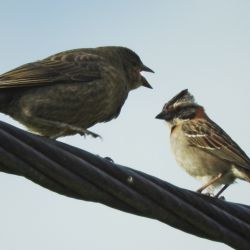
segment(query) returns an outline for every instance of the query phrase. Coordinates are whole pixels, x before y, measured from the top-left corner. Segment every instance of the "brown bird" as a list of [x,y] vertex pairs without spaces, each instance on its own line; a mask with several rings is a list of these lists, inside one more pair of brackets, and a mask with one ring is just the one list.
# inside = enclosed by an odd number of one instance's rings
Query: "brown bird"
[[118,116],[130,90],[143,86],[151,88],[148,82],[140,73],[141,71],[154,72],[144,65],[137,54],[125,47],[118,47],[112,46],[105,47],[76,49],[62,52],[51,56],[42,60],[26,64],[0,75],[0,112],[10,116],[26,126],[32,131],[51,138],[57,138],[63,136],[72,135],[78,133],[83,135],[88,134],[97,137],[98,135],[86,130],[97,123],[110,121]]
[[223,188],[214,196],[217,197],[231,184],[238,178],[250,182],[250,159],[242,149],[215,123],[209,118],[205,112],[203,107],[196,103],[193,97],[187,90],[183,90],[177,95],[164,105],[162,112],[155,117],[158,119],[164,119],[170,126],[171,131],[170,140],[172,149],[178,164],[186,170],[190,175],[202,180],[203,186],[196,191],[201,192],[205,189],[208,188],[210,194],[217,187],[224,184]]

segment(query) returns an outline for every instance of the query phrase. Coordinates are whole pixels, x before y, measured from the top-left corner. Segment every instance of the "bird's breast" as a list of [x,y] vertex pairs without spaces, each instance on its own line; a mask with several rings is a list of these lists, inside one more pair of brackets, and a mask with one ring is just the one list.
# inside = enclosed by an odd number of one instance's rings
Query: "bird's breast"
[[231,167],[226,162],[212,155],[207,153],[199,148],[190,145],[185,135],[182,131],[180,126],[177,126],[171,135],[170,139],[172,151],[178,164],[187,172],[192,176],[197,178],[201,178],[207,176],[213,176],[217,175],[221,172],[227,171]]

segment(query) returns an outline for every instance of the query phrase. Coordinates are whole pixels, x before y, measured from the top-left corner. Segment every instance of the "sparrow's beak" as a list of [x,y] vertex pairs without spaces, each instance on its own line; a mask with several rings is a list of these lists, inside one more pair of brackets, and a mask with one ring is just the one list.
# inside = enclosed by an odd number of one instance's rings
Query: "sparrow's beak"
[[171,113],[164,110],[162,112],[158,114],[155,118],[158,119],[160,119],[168,121],[172,119]]
[[155,73],[153,70],[148,67],[144,65],[143,64],[141,71],[149,72],[154,73]]
[[165,117],[165,112],[162,112],[160,113],[154,118],[159,119],[164,119]]
[[142,86],[152,89],[152,87],[145,78],[146,77],[141,76],[141,78]]

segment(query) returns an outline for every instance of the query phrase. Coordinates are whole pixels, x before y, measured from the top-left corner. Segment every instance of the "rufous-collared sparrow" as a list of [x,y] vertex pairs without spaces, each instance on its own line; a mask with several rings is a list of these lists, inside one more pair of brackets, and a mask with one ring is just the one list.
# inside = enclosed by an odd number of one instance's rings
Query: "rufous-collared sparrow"
[[250,182],[250,159],[242,149],[232,140],[228,134],[209,118],[205,112],[203,107],[196,103],[193,96],[187,90],[183,90],[164,105],[162,112],[155,117],[158,119],[163,119],[170,125],[171,131],[170,139],[171,147],[175,156],[177,163],[187,171],[190,175],[202,180],[203,186],[196,191],[201,192],[206,189],[211,194],[215,188],[223,184],[224,185],[220,191],[214,196],[217,197],[231,184],[238,178]]

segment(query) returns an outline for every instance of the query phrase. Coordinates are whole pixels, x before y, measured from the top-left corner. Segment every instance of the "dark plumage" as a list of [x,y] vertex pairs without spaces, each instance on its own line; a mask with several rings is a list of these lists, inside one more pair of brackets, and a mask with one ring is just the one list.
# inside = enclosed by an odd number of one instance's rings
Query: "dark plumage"
[[154,72],[143,64],[138,55],[129,49],[122,47],[100,47],[94,48],[77,49],[66,51],[56,54],[42,60],[26,64],[1,75],[0,76],[0,112],[7,114],[25,125],[31,130],[45,136],[53,138],[79,133],[97,135],[86,129],[97,123],[102,122],[106,122],[118,116],[130,90],[143,86],[151,88],[147,81],[140,73],[142,71]]

